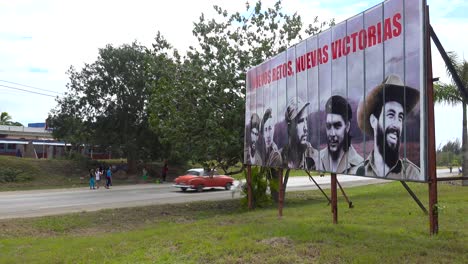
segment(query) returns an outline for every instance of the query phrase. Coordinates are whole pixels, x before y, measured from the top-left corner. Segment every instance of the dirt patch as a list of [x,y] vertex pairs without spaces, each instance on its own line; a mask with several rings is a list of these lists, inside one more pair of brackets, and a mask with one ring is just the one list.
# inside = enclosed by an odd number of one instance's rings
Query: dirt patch
[[307,244],[304,246],[297,250],[297,253],[302,256],[308,259],[315,259],[319,257],[320,255],[320,250],[316,245],[312,244]]
[[258,242],[274,247],[280,247],[289,246],[293,246],[294,244],[292,240],[286,237],[274,237],[272,238],[264,239]]

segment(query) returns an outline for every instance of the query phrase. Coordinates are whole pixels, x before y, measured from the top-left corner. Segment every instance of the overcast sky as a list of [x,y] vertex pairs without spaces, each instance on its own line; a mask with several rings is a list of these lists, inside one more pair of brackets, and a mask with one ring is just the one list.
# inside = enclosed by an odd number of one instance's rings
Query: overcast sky
[[[56,103],[53,97],[21,91],[5,87],[8,86],[54,96],[65,93],[68,80],[66,71],[72,65],[79,69],[86,63],[91,63],[96,59],[99,49],[108,44],[118,45],[136,40],[145,45],[150,46],[158,30],[174,46],[182,52],[196,43],[192,34],[193,22],[197,21],[203,11],[207,17],[212,17],[212,6],[216,4],[233,11],[244,12],[246,0],[235,1],[205,0],[186,1],[178,0],[165,1],[117,0],[110,1],[72,0],[63,1],[57,0],[0,0],[0,69],[0,112],[8,112],[14,120],[25,124],[44,121],[51,109],[55,107]],[[463,0],[428,0],[432,26],[447,51],[454,51],[468,60],[468,3]],[[346,0],[328,0],[324,1],[302,0],[288,0],[283,2],[284,9],[290,13],[296,12],[301,15],[306,25],[317,15],[321,21],[335,18],[337,23],[381,2],[377,0],[358,1]],[[461,107],[436,106],[436,140],[438,144],[461,136]],[[442,60],[433,44],[432,48],[434,76],[441,77],[441,81],[449,82]],[[19,84],[40,88],[44,90],[33,89]],[[262,1],[266,5],[275,1]]]

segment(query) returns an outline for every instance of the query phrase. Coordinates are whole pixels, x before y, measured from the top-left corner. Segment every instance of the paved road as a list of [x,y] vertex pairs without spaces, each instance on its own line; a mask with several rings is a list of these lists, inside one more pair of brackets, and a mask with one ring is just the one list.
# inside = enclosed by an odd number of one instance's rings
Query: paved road
[[[178,189],[174,188],[169,182],[164,184],[147,184],[120,186],[116,186],[109,190],[102,188],[95,190],[89,190],[89,188],[60,189],[48,190],[21,191],[9,192],[0,192],[0,219],[24,217],[30,217],[86,211],[94,211],[107,208],[115,208],[161,204],[177,203],[206,200],[217,200],[230,199],[241,196],[238,191],[226,191],[221,189],[211,190],[207,190],[202,193],[192,192],[182,192]],[[361,177],[341,175],[337,177],[343,187],[348,187],[388,182],[390,181]],[[291,177],[288,183],[288,191],[307,190],[318,189],[307,177]],[[330,181],[330,177],[317,177],[314,178],[322,188],[329,188]],[[438,171],[439,175],[449,176],[448,168],[447,171]]]

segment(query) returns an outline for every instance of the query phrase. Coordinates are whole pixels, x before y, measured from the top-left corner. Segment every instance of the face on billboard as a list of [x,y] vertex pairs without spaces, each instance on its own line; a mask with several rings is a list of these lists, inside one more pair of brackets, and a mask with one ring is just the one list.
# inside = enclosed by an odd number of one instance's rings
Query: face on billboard
[[404,116],[404,110],[401,104],[394,101],[390,101],[385,104],[384,108],[385,110],[381,112],[378,119],[373,115],[371,115],[371,124],[377,136],[376,140],[377,142],[378,150],[382,155],[385,159],[385,163],[390,167],[394,166],[397,161],[399,157],[399,153],[400,141],[402,133]]
[[251,145],[250,147],[254,150],[255,150],[257,141],[258,139],[258,134],[259,132],[257,128],[255,127],[254,126],[251,130]]
[[265,141],[265,144],[267,149],[270,148],[273,142],[274,128],[273,118],[269,118],[265,121],[264,125],[264,129],[263,133]]
[[305,111],[303,111],[298,115],[297,124],[297,135],[299,140],[302,145],[307,143],[308,136],[307,119],[307,115]]
[[328,148],[332,156],[338,157],[338,155],[343,148],[345,143],[345,140],[349,131],[349,122],[345,122],[342,116],[339,114],[328,113],[326,117],[326,128]]

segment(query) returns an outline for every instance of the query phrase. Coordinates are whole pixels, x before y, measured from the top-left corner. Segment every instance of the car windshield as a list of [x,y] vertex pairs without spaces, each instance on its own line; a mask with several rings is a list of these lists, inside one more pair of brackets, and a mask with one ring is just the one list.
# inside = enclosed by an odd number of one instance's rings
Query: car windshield
[[189,175],[200,176],[200,173],[197,171],[190,170],[188,171],[184,174]]

